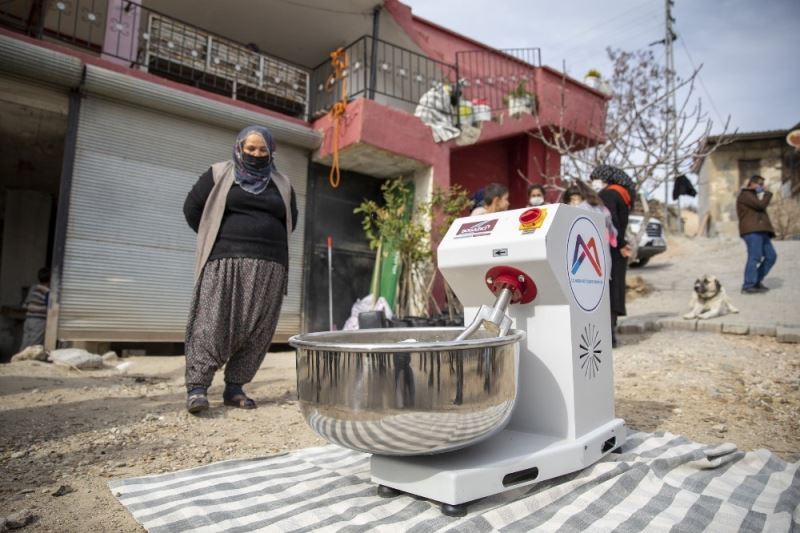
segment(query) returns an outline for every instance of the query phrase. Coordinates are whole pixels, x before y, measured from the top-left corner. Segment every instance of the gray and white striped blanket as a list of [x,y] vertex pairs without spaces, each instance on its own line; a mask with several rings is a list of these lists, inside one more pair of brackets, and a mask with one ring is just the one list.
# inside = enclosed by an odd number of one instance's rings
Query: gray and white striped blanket
[[632,433],[620,454],[613,454],[585,470],[481,500],[471,505],[466,518],[443,517],[437,504],[405,495],[389,499],[379,498],[369,479],[369,455],[332,446],[304,449],[273,457],[228,461],[167,474],[113,481],[109,484],[115,496],[149,532],[205,531],[415,531],[530,531],[538,528],[544,531],[789,531],[800,528],[800,463],[787,463],[766,450],[745,453],[737,451],[733,445],[707,446],[667,433]]

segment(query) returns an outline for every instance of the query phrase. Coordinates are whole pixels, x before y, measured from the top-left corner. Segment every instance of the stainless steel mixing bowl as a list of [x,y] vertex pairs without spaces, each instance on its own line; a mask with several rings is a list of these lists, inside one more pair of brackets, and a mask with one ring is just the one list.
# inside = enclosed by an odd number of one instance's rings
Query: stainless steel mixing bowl
[[440,453],[468,446],[488,438],[503,428],[508,421],[516,398],[518,358],[517,342],[524,338],[524,331],[514,330],[499,338],[486,331],[478,331],[469,340],[455,341],[462,328],[389,328],[382,329],[311,333],[292,337],[288,342],[296,348],[298,390],[300,406],[307,422],[320,436],[338,445],[370,453],[388,455],[412,455]]

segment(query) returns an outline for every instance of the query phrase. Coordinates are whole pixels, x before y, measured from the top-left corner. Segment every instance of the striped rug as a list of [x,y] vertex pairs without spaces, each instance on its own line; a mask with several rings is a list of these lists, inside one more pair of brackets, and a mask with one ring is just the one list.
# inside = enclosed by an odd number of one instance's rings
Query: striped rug
[[580,472],[501,494],[472,504],[466,518],[443,517],[437,504],[405,495],[389,499],[379,498],[369,479],[369,455],[334,446],[311,448],[271,457],[228,461],[172,473],[113,481],[109,484],[113,493],[138,522],[151,532],[344,531],[476,532],[493,531],[654,531],[800,531],[800,463],[787,463],[766,450],[743,453],[730,444],[707,446],[667,433],[632,433],[620,454],[614,454]]

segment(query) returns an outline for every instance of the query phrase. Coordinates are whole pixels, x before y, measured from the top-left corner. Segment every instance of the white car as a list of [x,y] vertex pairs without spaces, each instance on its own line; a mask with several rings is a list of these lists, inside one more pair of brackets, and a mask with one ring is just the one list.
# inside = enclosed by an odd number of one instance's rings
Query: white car
[[[647,264],[652,257],[666,251],[667,245],[664,235],[662,224],[658,219],[650,218],[646,228],[636,246],[634,258],[636,258],[631,264],[631,266],[643,266]],[[628,225],[627,234],[629,242],[633,242],[641,227],[644,217],[640,215],[630,215]]]

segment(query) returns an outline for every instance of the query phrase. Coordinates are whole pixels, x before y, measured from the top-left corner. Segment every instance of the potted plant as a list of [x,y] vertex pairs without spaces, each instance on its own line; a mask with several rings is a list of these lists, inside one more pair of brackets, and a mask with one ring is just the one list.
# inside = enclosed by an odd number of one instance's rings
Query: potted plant
[[594,89],[599,89],[601,84],[601,74],[598,70],[594,69],[590,69],[586,74],[584,78],[584,83]]
[[532,114],[536,108],[536,98],[535,94],[528,91],[524,82],[520,82],[514,90],[503,98],[504,103],[508,106],[508,111],[510,116],[515,117],[525,113]]
[[[378,259],[390,249],[392,254],[396,254],[393,265],[396,275],[393,282],[396,286],[388,292],[395,296],[393,310],[398,317],[415,316],[430,316],[429,305],[437,307],[432,295],[435,272],[434,244],[446,231],[450,224],[468,208],[470,201],[465,190],[456,185],[450,187],[446,190],[435,189],[432,193],[430,200],[413,205],[413,184],[401,177],[387,180],[382,185],[383,200],[381,204],[371,200],[365,200],[353,212],[362,215],[362,226],[371,248],[378,250]],[[448,309],[451,303],[457,303],[448,298]],[[387,294],[375,294],[375,300],[379,297]],[[432,236],[434,223],[436,231]],[[451,290],[446,295],[451,298]]]

